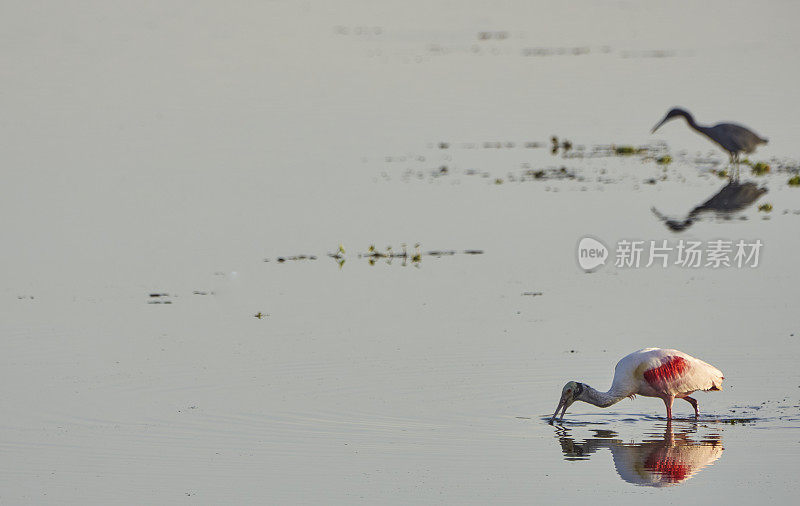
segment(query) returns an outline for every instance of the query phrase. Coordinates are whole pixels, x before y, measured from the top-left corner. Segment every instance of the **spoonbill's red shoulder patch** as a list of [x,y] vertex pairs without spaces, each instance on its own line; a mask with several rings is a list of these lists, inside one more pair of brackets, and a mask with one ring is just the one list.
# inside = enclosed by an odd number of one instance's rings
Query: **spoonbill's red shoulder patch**
[[683,358],[679,356],[673,356],[662,359],[661,365],[644,372],[644,378],[649,384],[655,386],[675,379],[681,376],[689,366],[688,362]]

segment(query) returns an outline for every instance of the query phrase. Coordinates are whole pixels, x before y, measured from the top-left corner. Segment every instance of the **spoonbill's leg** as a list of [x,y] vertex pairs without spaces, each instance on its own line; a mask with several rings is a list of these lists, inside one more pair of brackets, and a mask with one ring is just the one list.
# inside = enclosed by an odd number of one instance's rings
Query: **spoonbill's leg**
[[672,407],[674,399],[674,397],[672,396],[666,396],[662,398],[665,404],[667,412],[667,419],[670,420],[672,419]]
[[690,403],[694,409],[695,415],[695,419],[699,419],[698,403],[697,402],[694,398],[686,396],[688,397],[683,397],[683,399]]

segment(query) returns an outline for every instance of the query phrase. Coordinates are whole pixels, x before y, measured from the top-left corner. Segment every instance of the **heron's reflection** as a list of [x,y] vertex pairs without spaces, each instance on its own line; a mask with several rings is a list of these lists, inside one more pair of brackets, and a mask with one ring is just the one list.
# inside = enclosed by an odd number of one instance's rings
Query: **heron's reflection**
[[673,432],[671,424],[667,424],[664,434],[649,434],[650,439],[645,439],[640,442],[628,442],[620,440],[616,432],[596,430],[594,436],[578,442],[571,437],[569,429],[562,427],[556,431],[566,460],[586,460],[600,448],[610,448],[617,474],[625,481],[638,485],[660,487],[680,484],[708,465],[719,459],[723,451],[722,440],[719,433],[711,433],[693,440],[692,435],[696,435],[695,425],[688,429]]
[[745,182],[731,181],[720,189],[717,193],[701,204],[693,208],[683,220],[671,219],[663,215],[653,207],[652,212],[660,219],[664,221],[667,227],[674,231],[681,231],[688,228],[705,213],[713,213],[725,215],[740,211],[750,206],[762,195],[767,192],[766,188],[760,187],[752,182]]

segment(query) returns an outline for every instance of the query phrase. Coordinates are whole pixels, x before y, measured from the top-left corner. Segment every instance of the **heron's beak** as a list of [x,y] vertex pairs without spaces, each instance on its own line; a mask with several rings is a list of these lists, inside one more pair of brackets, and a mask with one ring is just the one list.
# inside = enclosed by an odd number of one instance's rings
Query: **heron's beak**
[[668,118],[666,117],[658,123],[651,131],[651,134],[656,132],[656,130],[662,126],[667,120]]
[[552,425],[558,415],[559,411],[562,411],[559,419],[559,424],[563,419],[564,415],[567,408],[572,404],[573,400],[568,395],[564,395],[560,400],[556,409],[553,415],[548,423]]

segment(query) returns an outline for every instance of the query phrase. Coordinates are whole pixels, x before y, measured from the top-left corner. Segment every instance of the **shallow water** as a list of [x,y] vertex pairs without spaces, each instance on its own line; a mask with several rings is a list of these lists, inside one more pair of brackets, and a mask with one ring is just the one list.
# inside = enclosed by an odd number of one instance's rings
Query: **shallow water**
[[[786,185],[798,164],[797,84],[795,4],[612,2],[508,2],[498,6],[422,2],[391,6],[278,2],[236,7],[176,2],[134,8],[98,2],[81,10],[28,4],[3,17],[4,145],[0,155],[7,179],[0,191],[3,281],[0,291],[2,438],[0,442],[0,501],[15,504],[124,503],[519,503],[587,500],[603,503],[706,501],[788,500],[796,494],[800,433],[800,382],[797,320],[800,190]],[[575,379],[605,390],[620,356],[649,345],[680,349],[720,367],[726,378],[723,392],[699,393],[700,421],[691,420],[687,403],[676,403],[677,420],[667,428],[662,401],[639,397],[604,410],[575,403],[560,426],[547,425],[564,382]],[[650,136],[649,130],[673,104],[686,106],[704,123],[735,119],[771,139],[750,160],[770,163],[766,176],[742,175],[768,192],[733,213],[703,212],[687,228],[668,228],[724,188],[725,156],[677,120]],[[588,234],[613,248],[619,240],[763,241],[758,268],[616,268],[613,261],[589,275],[576,264],[576,244]],[[639,154],[617,155],[619,146],[648,147]],[[674,161],[664,167],[655,160],[667,153]]]

